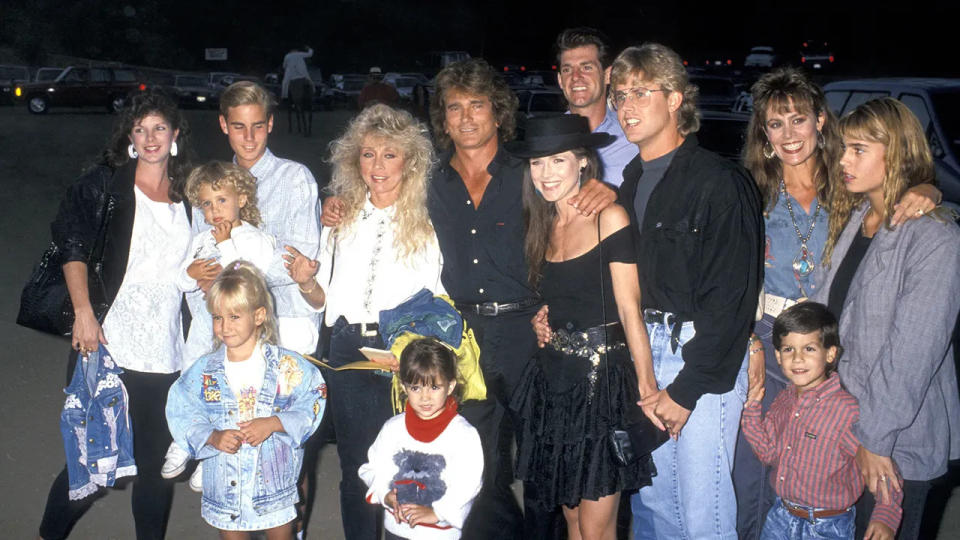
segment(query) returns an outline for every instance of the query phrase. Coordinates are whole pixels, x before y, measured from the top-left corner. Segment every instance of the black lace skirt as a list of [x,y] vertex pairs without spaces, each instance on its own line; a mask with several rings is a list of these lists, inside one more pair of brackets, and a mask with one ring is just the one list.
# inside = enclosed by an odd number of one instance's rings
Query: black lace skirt
[[647,456],[623,468],[612,456],[608,441],[610,425],[621,426],[624,405],[636,402],[638,393],[635,373],[627,349],[609,353],[609,386],[603,370],[604,361],[595,369],[589,359],[561,353],[549,348],[539,350],[536,358],[529,364],[512,398],[511,406],[518,418],[517,477],[524,481],[525,497],[549,509],[561,504],[575,508],[581,499],[595,500],[621,491],[638,489],[649,484],[656,471],[651,457]]

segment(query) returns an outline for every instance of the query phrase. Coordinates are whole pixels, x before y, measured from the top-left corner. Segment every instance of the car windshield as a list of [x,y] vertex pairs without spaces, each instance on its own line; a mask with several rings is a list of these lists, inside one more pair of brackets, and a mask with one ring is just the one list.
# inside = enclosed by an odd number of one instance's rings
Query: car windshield
[[946,145],[950,147],[954,156],[960,156],[960,89],[951,89],[946,91],[932,94],[931,98],[936,115],[939,120],[942,129],[947,140]]
[[36,80],[39,82],[43,82],[52,81],[56,79],[62,71],[61,69],[52,69],[41,68],[36,75]]
[[137,80],[136,73],[130,70],[115,70],[114,73],[115,80],[118,82],[133,82]]
[[176,79],[176,86],[186,87],[191,86],[199,87],[206,86],[206,79],[202,77],[198,76],[178,76]]

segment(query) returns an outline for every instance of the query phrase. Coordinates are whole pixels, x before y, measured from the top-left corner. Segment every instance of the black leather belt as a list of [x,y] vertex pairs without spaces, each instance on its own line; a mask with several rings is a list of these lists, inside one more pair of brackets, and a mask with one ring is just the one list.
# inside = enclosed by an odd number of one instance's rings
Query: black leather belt
[[541,302],[541,298],[528,298],[515,302],[504,303],[494,302],[488,302],[477,304],[455,302],[455,307],[462,312],[470,312],[478,315],[494,317],[504,313],[519,311],[527,309],[535,306]]
[[644,322],[648,324],[663,324],[666,326],[672,326],[671,335],[671,348],[673,353],[675,353],[679,345],[680,334],[682,330],[683,323],[686,322],[682,317],[673,313],[651,308],[645,308],[643,311]]

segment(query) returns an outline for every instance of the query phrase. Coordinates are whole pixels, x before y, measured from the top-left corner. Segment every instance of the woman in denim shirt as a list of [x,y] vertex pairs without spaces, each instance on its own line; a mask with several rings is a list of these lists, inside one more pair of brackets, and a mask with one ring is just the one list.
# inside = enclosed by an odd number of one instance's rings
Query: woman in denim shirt
[[[765,385],[765,410],[788,383],[776,363],[772,339],[772,323],[784,309],[815,294],[818,286],[814,279],[814,270],[820,266],[828,231],[830,179],[838,177],[841,148],[836,118],[829,108],[822,90],[801,71],[793,68],[782,68],[761,77],[752,88],[754,110],[749,124],[743,164],[752,172],[764,199],[765,234],[763,318],[757,322],[750,346],[750,386]],[[738,441],[734,466],[734,479],[738,502],[738,536],[742,539],[758,539],[765,516],[776,496],[768,478],[770,471],[757,460],[742,434]],[[927,211],[935,207],[942,194],[931,184],[915,187],[905,193],[892,220],[895,224],[918,217],[917,211]]]
[[166,409],[167,418],[174,440],[194,458],[204,460],[201,514],[208,523],[220,530],[222,539],[245,538],[241,531],[265,530],[268,540],[290,538],[298,500],[297,482],[303,457],[303,444],[318,427],[325,405],[325,386],[318,370],[297,353],[276,346],[278,334],[273,302],[261,273],[249,263],[240,261],[225,269],[211,287],[207,299],[218,349],[200,359],[185,372],[170,389]]

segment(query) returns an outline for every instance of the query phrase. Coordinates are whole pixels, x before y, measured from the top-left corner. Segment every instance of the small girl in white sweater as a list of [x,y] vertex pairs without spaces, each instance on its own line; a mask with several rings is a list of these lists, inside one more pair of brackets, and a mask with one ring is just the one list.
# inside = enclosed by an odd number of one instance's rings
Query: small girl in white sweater
[[366,496],[368,503],[383,505],[387,511],[384,516],[386,538],[433,539],[459,539],[465,519],[481,486],[483,469],[483,454],[477,430],[457,413],[458,402],[452,394],[457,384],[456,356],[450,348],[434,338],[424,338],[412,342],[404,349],[399,362],[399,376],[408,398],[405,412],[387,420],[368,452],[368,462],[359,468],[359,475],[369,488]]

